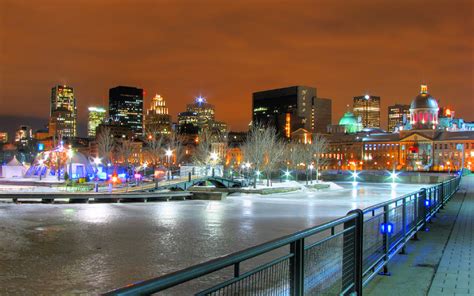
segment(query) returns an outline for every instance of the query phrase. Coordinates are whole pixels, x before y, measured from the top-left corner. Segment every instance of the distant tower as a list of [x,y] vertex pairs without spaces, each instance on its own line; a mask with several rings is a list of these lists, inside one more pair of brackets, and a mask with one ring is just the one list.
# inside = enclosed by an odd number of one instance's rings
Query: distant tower
[[357,96],[353,98],[353,110],[356,117],[362,117],[362,122],[363,128],[380,128],[380,96],[372,96],[367,94],[363,96]]
[[49,133],[54,136],[69,137],[77,137],[77,110],[76,101],[73,88],[65,85],[58,85],[52,88],[51,95]]
[[119,125],[129,128],[132,132],[135,138],[143,136],[143,89],[126,86],[118,86],[109,90],[109,116]]
[[99,125],[103,123],[104,123],[106,116],[106,109],[102,107],[89,107],[88,110],[88,137],[93,138],[96,136],[96,130]]
[[168,108],[166,107],[166,103],[163,97],[157,94],[156,94],[154,98],[152,99],[150,109],[148,109],[144,119],[145,134],[157,133],[162,134],[170,134],[171,130],[171,117],[168,113]]

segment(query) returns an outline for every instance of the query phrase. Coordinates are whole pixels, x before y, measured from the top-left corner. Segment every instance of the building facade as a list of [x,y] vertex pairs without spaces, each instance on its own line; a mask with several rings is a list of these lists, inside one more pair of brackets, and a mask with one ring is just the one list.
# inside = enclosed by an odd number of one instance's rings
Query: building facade
[[161,134],[166,135],[171,133],[171,117],[168,112],[168,108],[166,107],[166,103],[163,97],[157,94],[156,94],[154,98],[152,99],[150,108],[148,109],[144,118],[144,126],[146,134],[153,133],[157,133]]
[[214,105],[208,103],[204,97],[198,96],[193,103],[187,105],[186,112],[182,112],[178,114],[178,129],[180,133],[190,135],[194,134],[198,134],[202,130],[209,130],[213,132],[218,132],[223,133],[227,132],[227,124],[223,122],[215,120],[215,109]]
[[363,128],[380,128],[380,96],[365,95],[363,96],[357,96],[353,98],[353,111],[356,117],[360,117]]
[[317,132],[324,133],[327,126],[331,124],[331,113],[332,104],[330,99],[317,98],[317,88],[302,86],[294,86],[290,87],[261,91],[253,93],[252,122],[255,124],[262,124],[266,126],[273,126],[279,134],[289,139],[292,133],[297,130],[302,128],[312,133]]
[[[325,156],[328,160],[328,168],[342,170],[354,169],[361,170],[385,170],[430,171],[454,171],[463,168],[474,169],[474,132],[468,128],[454,129],[443,123],[442,118],[438,118],[439,107],[436,100],[429,95],[427,86],[422,84],[420,94],[413,99],[410,106],[410,119],[403,128],[393,133],[388,133],[378,129],[364,129],[354,134],[342,133],[329,134],[330,149]],[[450,123],[456,120],[451,117]],[[464,126],[460,122],[459,126]]]
[[129,128],[132,132],[134,137],[138,138],[143,136],[143,90],[139,88],[126,86],[118,86],[109,90],[109,117],[116,123]]
[[76,101],[73,88],[65,85],[58,85],[53,87],[51,91],[50,116],[50,135],[52,136],[69,138],[77,136],[77,110]]
[[102,107],[89,107],[88,110],[88,137],[93,139],[96,135],[96,130],[99,125],[105,121],[106,115],[106,109]]
[[409,122],[410,116],[410,105],[396,104],[395,105],[389,106],[388,109],[388,129],[386,129],[390,132],[394,132],[398,128],[405,125],[408,120]]

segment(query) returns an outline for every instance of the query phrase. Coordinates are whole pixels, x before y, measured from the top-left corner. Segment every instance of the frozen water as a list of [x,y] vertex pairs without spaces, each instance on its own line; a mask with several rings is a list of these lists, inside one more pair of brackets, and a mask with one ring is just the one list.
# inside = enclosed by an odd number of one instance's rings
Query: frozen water
[[393,189],[389,184],[359,184],[355,190],[351,183],[345,183],[342,190],[324,191],[306,191],[262,196],[249,194],[233,195],[222,201],[189,201],[117,204],[20,204],[0,203],[0,294],[66,294],[79,293],[95,294],[122,286],[128,283],[160,275],[239,250],[319,224],[345,214],[352,209],[366,207],[418,189],[423,185],[399,185]]

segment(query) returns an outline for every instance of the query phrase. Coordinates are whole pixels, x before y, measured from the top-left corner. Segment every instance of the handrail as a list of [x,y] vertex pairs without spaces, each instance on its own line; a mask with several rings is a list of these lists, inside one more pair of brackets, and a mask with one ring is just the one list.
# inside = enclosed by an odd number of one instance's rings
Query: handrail
[[213,272],[230,266],[243,261],[253,258],[292,243],[302,238],[310,236],[353,219],[357,217],[357,214],[351,214],[328,222],[324,224],[297,232],[250,248],[210,260],[166,275],[146,280],[105,294],[106,295],[135,295],[138,291],[142,294],[152,293],[158,290],[163,290],[174,286],[183,282],[188,281]]
[[[243,281],[243,275],[240,275],[240,263],[267,253],[285,246],[290,246],[290,253],[280,258],[278,262],[289,260],[290,291],[291,295],[300,295],[304,289],[304,254],[311,249],[335,239],[335,227],[340,226],[345,227],[343,232],[338,232],[338,237],[342,233],[343,247],[343,270],[341,291],[343,295],[350,292],[361,293],[363,288],[382,268],[387,274],[387,262],[401,249],[403,253],[406,242],[417,233],[454,194],[458,190],[461,176],[440,183],[364,209],[351,211],[346,216],[335,219],[323,224],[313,227],[240,251],[214,259],[162,276],[135,283],[119,289],[108,292],[104,295],[140,295],[149,294],[164,290],[234,265],[234,278],[230,280],[225,280],[218,285],[204,291],[216,291]],[[383,253],[378,252],[366,254],[363,243],[364,231],[365,226],[373,226],[378,231],[379,227],[386,228],[391,223],[389,211],[401,211],[403,225],[391,225],[400,229],[393,238],[388,229],[382,232],[383,246]],[[331,235],[320,240],[316,243],[306,245],[304,239],[330,229]],[[273,266],[274,262],[258,266],[245,274],[246,278]],[[382,224],[378,225],[377,219],[368,219],[364,222],[364,215],[383,209],[377,216],[383,217]],[[407,210],[408,206],[412,207],[412,217],[411,221],[407,221]],[[371,261],[365,261],[364,255],[377,257]],[[402,202],[399,206],[390,208],[391,204],[397,204]],[[363,263],[369,264],[364,270]],[[347,274],[351,271],[353,267],[353,273]]]

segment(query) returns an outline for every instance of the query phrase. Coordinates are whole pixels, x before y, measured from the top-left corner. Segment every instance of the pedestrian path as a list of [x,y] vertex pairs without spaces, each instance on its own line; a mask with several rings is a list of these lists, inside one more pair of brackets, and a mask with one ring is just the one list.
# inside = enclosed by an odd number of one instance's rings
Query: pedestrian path
[[376,276],[364,289],[364,295],[407,296],[418,295],[422,296],[429,295],[433,296],[442,295],[474,295],[474,224],[473,220],[474,212],[474,175],[463,177],[459,191],[447,204],[444,209],[433,218],[433,223],[428,223],[426,230],[418,233],[419,240],[410,242],[406,245],[407,255],[395,255],[388,265],[391,276]]
[[471,181],[463,183],[467,190],[465,197],[454,226],[434,277],[428,294],[429,296],[448,295],[474,295],[474,181],[472,176],[465,179]]

